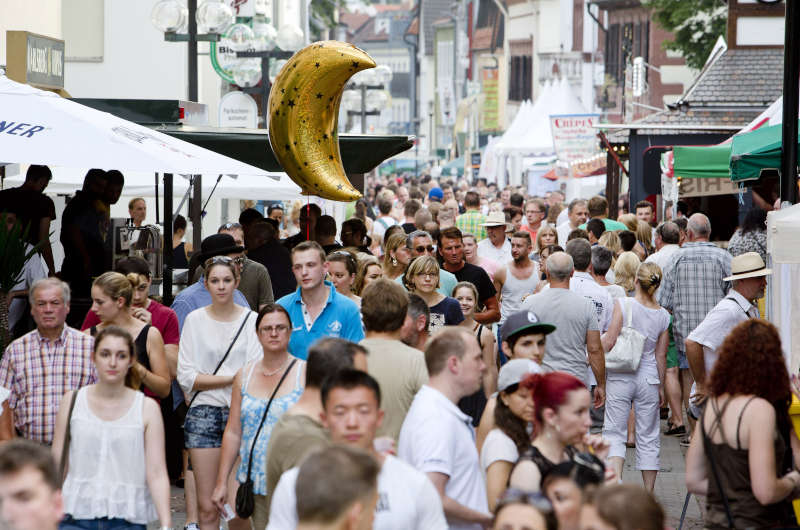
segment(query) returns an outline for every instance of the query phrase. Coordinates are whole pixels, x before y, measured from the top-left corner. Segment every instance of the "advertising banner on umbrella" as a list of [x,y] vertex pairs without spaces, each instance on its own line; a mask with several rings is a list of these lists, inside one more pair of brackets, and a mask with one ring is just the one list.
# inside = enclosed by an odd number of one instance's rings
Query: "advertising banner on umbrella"
[[550,121],[554,147],[558,159],[569,163],[578,160],[589,159],[598,152],[598,142],[594,125],[599,121],[599,114],[567,114],[565,115],[550,115]]

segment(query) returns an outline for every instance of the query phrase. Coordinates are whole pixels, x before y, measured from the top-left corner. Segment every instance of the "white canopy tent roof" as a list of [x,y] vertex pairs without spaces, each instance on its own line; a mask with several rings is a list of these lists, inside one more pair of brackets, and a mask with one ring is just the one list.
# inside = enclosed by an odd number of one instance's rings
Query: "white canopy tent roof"
[[[223,199],[292,200],[300,197],[301,190],[285,173],[271,172],[264,172],[264,176],[248,175],[233,176],[226,174],[214,191],[214,197]],[[88,168],[84,169],[57,167],[51,167],[53,177],[45,192],[49,194],[73,194],[82,187],[83,180]],[[125,182],[122,197],[155,197],[155,172],[123,171]],[[218,175],[205,172],[202,179],[202,196],[207,197],[216,184]],[[189,186],[188,176],[175,175],[173,189],[176,196],[183,195]],[[25,167],[19,174],[4,179],[4,187],[19,186],[24,182]],[[162,181],[159,174],[159,187]],[[158,192],[163,195],[163,188]]]
[[517,185],[521,183],[523,170],[522,157],[538,157],[553,156],[555,152],[550,122],[550,115],[567,114],[578,114],[587,112],[580,100],[572,91],[567,80],[563,78],[556,83],[546,84],[540,96],[523,117],[525,126],[524,133],[516,131],[510,135],[508,130],[495,147],[495,155],[498,159],[495,165],[497,182],[501,185],[505,185],[505,175],[508,170],[510,183]]
[[768,284],[767,299],[767,311],[769,320],[778,328],[784,353],[790,373],[796,373],[800,367],[800,326],[795,325],[800,315],[800,291],[796,287],[797,278],[800,278],[800,205],[795,205],[788,208],[769,212],[767,219],[767,265],[774,271]]
[[0,158],[6,163],[21,163],[78,168],[91,167],[129,171],[199,174],[205,173],[268,176],[266,171],[104,112],[90,108],[52,93],[21,84],[0,75]]

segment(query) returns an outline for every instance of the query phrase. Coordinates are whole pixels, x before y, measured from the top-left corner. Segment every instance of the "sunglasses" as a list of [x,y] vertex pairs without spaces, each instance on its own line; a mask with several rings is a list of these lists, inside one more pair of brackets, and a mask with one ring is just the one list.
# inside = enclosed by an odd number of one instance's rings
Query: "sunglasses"
[[242,225],[240,223],[236,222],[229,222],[220,226],[219,230],[221,230],[242,229]]
[[414,249],[417,253],[421,254],[425,252],[433,253],[434,249],[435,248],[431,245],[427,245],[429,246],[420,246],[414,247]]
[[219,263],[226,264],[231,264],[242,265],[245,261],[246,258],[243,256],[232,258],[228,256],[221,255],[210,258],[206,261],[206,266]]
[[357,263],[356,262],[355,258],[349,252],[345,251],[334,251],[329,254],[329,256],[342,256],[346,258],[347,260],[353,264]]
[[549,514],[553,513],[553,508],[551,502],[540,492],[533,493],[514,488],[509,488],[503,494],[498,503],[495,514],[503,507],[510,504],[524,504],[532,506],[544,514]]

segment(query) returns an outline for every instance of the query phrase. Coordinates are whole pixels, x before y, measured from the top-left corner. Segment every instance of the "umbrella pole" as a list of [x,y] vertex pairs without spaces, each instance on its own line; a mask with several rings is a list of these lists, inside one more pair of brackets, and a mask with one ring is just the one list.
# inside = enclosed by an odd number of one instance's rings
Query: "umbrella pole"
[[173,254],[172,250],[173,230],[173,213],[172,209],[173,195],[173,173],[166,173],[163,175],[164,181],[164,228],[163,249],[162,296],[162,303],[167,307],[171,306],[173,300],[172,289]]
[[158,171],[153,175],[155,175],[155,196],[156,218],[156,224],[160,224],[160,217],[159,194],[159,186]]
[[201,246],[202,238],[202,174],[196,174],[193,179],[193,199],[191,203],[191,217],[193,229],[193,248],[198,250]]
[[781,205],[789,205],[797,203],[798,190],[797,185],[797,154],[798,132],[798,77],[800,73],[800,11],[800,1],[785,1],[785,45],[783,99],[782,148],[782,158],[780,180],[780,189]]

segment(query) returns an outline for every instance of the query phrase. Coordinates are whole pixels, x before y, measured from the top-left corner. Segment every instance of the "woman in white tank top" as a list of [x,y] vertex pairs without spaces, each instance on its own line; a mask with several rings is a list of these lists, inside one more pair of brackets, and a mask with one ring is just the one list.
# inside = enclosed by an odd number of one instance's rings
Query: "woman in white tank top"
[[[66,394],[58,414],[52,448],[56,461],[67,458],[67,474],[62,488],[66,518],[58,527],[65,530],[95,528],[145,529],[146,524],[157,519],[162,527],[171,527],[169,480],[165,464],[164,431],[159,405],[137,390],[140,383],[136,378],[136,354],[133,339],[124,329],[111,325],[97,333],[93,356],[97,373],[97,383]],[[71,437],[67,455],[61,454],[66,433]],[[74,406],[70,414],[71,402],[76,391]]]

